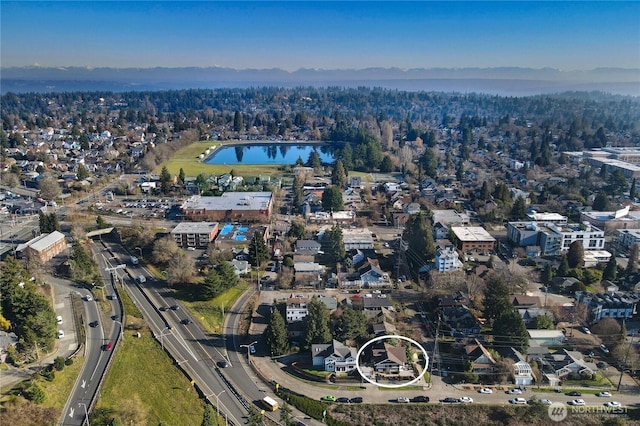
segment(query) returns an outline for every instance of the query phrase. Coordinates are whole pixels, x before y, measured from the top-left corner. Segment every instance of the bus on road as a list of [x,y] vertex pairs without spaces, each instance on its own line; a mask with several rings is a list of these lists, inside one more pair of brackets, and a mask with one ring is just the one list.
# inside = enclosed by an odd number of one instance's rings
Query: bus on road
[[274,411],[278,409],[279,407],[278,402],[272,398],[268,396],[267,396],[262,399],[262,402],[266,409],[270,411]]

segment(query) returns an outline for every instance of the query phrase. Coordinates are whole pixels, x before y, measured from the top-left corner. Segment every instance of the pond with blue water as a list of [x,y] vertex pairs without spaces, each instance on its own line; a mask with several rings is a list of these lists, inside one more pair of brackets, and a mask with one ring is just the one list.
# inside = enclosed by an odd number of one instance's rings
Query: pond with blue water
[[333,163],[334,161],[331,147],[327,145],[311,144],[288,144],[274,143],[272,144],[258,144],[225,146],[218,149],[211,156],[205,160],[205,164],[226,165],[257,165],[270,164],[274,165],[285,164],[294,165],[299,158],[306,163],[312,151],[317,151],[323,163]]

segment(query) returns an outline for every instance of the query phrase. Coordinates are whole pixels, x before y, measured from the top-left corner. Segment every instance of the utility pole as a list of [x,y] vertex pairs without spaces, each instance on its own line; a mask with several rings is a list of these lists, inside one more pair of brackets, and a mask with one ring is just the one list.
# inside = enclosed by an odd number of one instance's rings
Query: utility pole
[[629,344],[627,350],[625,354],[625,357],[622,363],[620,375],[618,384],[616,390],[619,391],[621,386],[621,383],[624,372],[625,366],[628,359],[629,353],[631,349],[633,341],[633,334],[632,334],[630,339],[629,340]]
[[[438,341],[439,333],[441,318],[440,314],[438,314],[438,321],[436,329],[436,333],[435,338],[433,354],[433,360],[431,361],[429,379],[429,384],[431,381],[431,377],[433,373],[433,366],[438,357]],[[441,368],[441,366],[438,367]]]

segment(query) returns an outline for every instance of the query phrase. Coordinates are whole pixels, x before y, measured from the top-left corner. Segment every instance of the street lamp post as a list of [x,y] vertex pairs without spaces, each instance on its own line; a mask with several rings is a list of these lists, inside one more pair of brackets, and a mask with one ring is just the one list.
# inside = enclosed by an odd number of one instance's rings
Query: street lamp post
[[[172,330],[172,328],[171,326],[167,326],[162,330],[161,331],[159,335],[160,337],[162,350],[164,351],[163,338],[165,334],[164,333],[165,330]],[[166,333],[169,334],[171,333]]]
[[86,404],[82,403],[78,403],[78,406],[83,406],[84,408],[85,415],[85,419],[83,422],[83,426],[86,421],[87,426],[90,426],[89,419],[88,415],[87,408]]
[[[216,410],[219,416],[220,413],[219,406],[219,397],[221,394],[226,392],[226,390],[223,390],[216,394]],[[225,417],[226,419],[226,416]]]

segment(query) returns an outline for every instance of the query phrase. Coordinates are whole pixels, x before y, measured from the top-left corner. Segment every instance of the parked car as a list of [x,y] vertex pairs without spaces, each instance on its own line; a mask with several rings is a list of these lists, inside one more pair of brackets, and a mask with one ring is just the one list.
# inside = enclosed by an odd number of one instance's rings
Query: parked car
[[585,406],[586,404],[584,400],[582,399],[575,399],[573,400],[568,402],[569,405],[578,406]]
[[256,352],[255,346],[254,345],[250,345],[249,348],[250,354],[255,354]]
[[422,402],[425,403],[429,402],[429,397],[420,395],[421,396],[418,396],[411,398],[411,402],[420,403]]
[[58,336],[57,334],[58,339],[62,339],[66,336],[65,335],[63,330],[58,330]]
[[349,403],[349,398],[347,397],[340,397],[336,399],[336,402],[343,403]]
[[552,405],[552,401],[548,399],[541,399],[539,400],[540,404],[545,405]]
[[331,395],[326,395],[319,398],[323,401],[331,402],[335,402],[337,398],[335,396]]
[[586,334],[589,334],[590,336],[591,333],[590,329],[587,327],[582,327],[582,331]]
[[459,402],[458,398],[449,397],[445,397],[445,398],[440,400],[440,402],[445,403],[457,403]]
[[354,397],[349,400],[350,403],[361,403],[363,402],[363,398],[361,397]]
[[62,316],[57,316],[56,319],[57,324],[59,324],[59,325],[63,323],[63,320]]
[[478,390],[479,393],[484,394],[492,394],[493,392],[493,390],[489,388],[482,388]]
[[603,344],[601,344],[600,347],[601,351],[606,354],[610,353],[609,352],[609,349]]
[[598,393],[597,392],[596,396],[601,397],[610,397],[613,395],[609,392],[605,391],[602,391]]
[[567,396],[582,396],[581,392],[577,391],[571,391],[566,393]]
[[508,401],[512,404],[527,404],[527,401],[524,399],[526,398],[518,397],[516,398],[511,399]]
[[605,405],[607,407],[621,407],[621,403],[617,401],[609,401],[603,405]]
[[462,396],[464,397],[459,398],[459,402],[464,403],[473,403],[473,399],[472,398],[467,396]]
[[507,394],[514,395],[518,395],[522,394],[522,390],[518,388],[514,388],[507,391],[506,392]]
[[401,396],[397,398],[397,402],[400,403],[409,403],[410,401],[410,399],[406,397],[402,396]]

